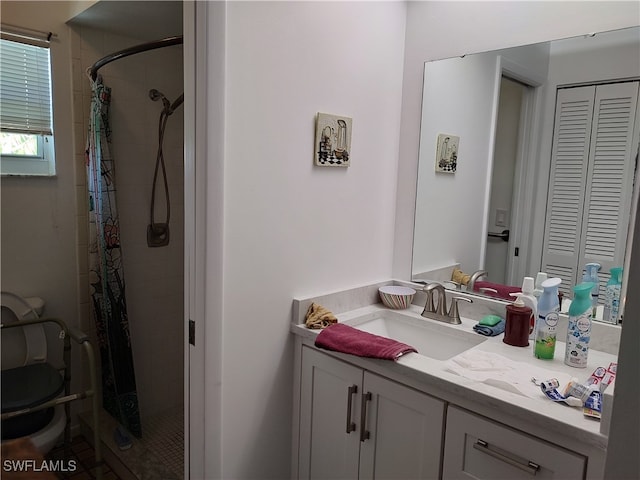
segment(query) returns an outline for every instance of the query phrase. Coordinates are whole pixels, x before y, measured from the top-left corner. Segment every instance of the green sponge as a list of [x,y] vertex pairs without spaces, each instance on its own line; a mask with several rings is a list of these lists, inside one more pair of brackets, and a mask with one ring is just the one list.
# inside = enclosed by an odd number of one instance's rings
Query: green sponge
[[491,327],[494,326],[502,320],[501,316],[495,315],[486,315],[480,320],[478,324]]

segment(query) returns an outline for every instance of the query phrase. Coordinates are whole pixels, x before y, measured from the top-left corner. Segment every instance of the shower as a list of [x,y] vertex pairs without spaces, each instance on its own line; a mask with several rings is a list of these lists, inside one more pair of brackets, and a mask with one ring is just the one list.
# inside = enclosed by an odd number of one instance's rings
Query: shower
[[[184,186],[182,180],[184,165],[182,150],[184,143],[183,111],[185,107],[183,72],[182,37],[169,37],[137,45],[108,54],[85,70],[92,82],[105,80],[107,85],[116,78],[130,78],[129,82],[119,82],[113,90],[112,125],[111,144],[117,166],[119,211],[120,217],[116,225],[119,229],[123,254],[120,263],[127,274],[126,283],[127,324],[129,333],[127,346],[132,352],[135,363],[124,368],[125,372],[134,372],[142,437],[138,437],[129,429],[129,436],[137,455],[121,453],[114,439],[126,447],[121,435],[116,435],[122,416],[109,410],[110,404],[104,402],[99,416],[106,426],[102,430],[104,442],[113,446],[113,461],[136,475],[144,474],[145,478],[184,478],[184,443],[185,369],[184,355],[186,344],[184,333]],[[129,40],[117,36],[105,42],[105,49]],[[162,248],[149,248],[147,237],[153,246],[167,245]],[[109,363],[120,369],[119,360]],[[88,39],[93,31],[86,29]]]
[[[163,143],[165,128],[168,118],[183,102],[184,98],[184,94],[180,95],[172,104],[162,93],[155,89],[149,90],[149,96],[152,101],[162,100],[163,108],[160,114],[158,130],[158,146],[157,155],[154,173],[150,209],[150,222],[147,228],[147,245],[150,247],[160,247],[168,244],[170,237],[169,223],[170,217],[170,199],[167,176],[163,152]],[[162,169],[166,206],[166,212],[165,221],[160,223],[155,221],[155,208],[156,186],[158,182],[158,173],[160,168]]]

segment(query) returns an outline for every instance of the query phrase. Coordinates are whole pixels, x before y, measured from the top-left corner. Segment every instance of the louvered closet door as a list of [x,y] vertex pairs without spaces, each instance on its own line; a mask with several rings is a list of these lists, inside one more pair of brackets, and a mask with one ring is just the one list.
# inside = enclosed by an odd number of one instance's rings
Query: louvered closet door
[[564,89],[558,91],[544,248],[543,267],[549,274],[563,279],[563,289],[567,294],[573,285],[581,281],[584,264],[597,261],[603,266],[599,275],[602,289],[609,277],[610,267],[623,265],[631,201],[636,154],[638,141],[634,134],[638,95],[638,81],[613,84]]
[[556,105],[555,126],[552,150],[552,158],[543,255],[543,269],[551,277],[558,277],[562,279],[562,287],[566,288],[573,284],[576,270],[576,261],[580,254],[580,238],[582,230],[582,215],[584,202],[595,93],[595,86],[558,90]]
[[596,262],[602,265],[600,280],[600,292],[604,300],[604,287],[610,276],[610,267],[623,266],[631,205],[637,141],[633,136],[636,118],[638,91],[638,82],[632,82],[598,86],[596,90],[591,144],[589,158],[589,169],[582,228],[579,268],[578,274],[581,278],[583,265],[590,262]]

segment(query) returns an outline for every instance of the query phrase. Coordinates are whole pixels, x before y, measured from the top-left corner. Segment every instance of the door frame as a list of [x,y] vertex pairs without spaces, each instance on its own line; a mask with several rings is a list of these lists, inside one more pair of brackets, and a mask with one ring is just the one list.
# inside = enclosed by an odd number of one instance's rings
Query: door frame
[[[515,168],[510,226],[509,253],[507,258],[506,279],[506,284],[519,286],[523,278],[528,274],[526,270],[530,255],[530,241],[533,222],[523,220],[526,212],[533,213],[530,207],[533,203],[535,188],[532,179],[536,178],[537,167],[538,145],[540,117],[542,109],[542,89],[545,79],[522,66],[499,55],[498,60],[498,83],[505,76],[528,87],[523,93]],[[515,256],[515,247],[519,248],[519,256]]]

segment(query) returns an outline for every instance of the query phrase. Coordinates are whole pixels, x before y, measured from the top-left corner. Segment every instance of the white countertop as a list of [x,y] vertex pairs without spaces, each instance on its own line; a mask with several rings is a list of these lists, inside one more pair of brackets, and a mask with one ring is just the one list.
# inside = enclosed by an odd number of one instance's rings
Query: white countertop
[[[447,361],[436,360],[420,353],[408,353],[395,362],[331,353],[333,355],[379,373],[389,372],[389,376],[400,375],[428,387],[426,391],[436,390],[435,396],[443,396],[445,400],[468,408],[472,405],[485,414],[494,410],[500,413],[496,420],[505,422],[505,418],[522,419],[527,423],[549,432],[548,439],[558,435],[584,443],[600,449],[606,449],[607,437],[600,433],[600,421],[583,416],[582,408],[572,407],[551,401],[532,384],[533,393],[528,396],[453,373],[447,369]],[[528,380],[533,372],[540,381],[558,376],[561,391],[570,377],[575,377],[583,383],[598,366],[606,367],[612,362],[617,362],[617,356],[590,349],[587,368],[579,369],[564,365],[565,342],[557,341],[554,360],[539,360],[532,355],[532,347],[514,347],[503,343],[503,334],[495,337],[483,337],[484,341],[463,353],[486,352],[505,357],[515,362],[526,364]],[[463,317],[461,325],[450,325],[421,317],[422,307],[412,305],[402,313],[421,320],[454,329],[460,329],[477,335],[472,328],[477,322]],[[374,304],[336,315],[340,322],[348,324],[364,315],[368,316],[387,309],[383,304]],[[312,330],[298,324],[292,324],[291,331],[311,345],[320,330]],[[606,393],[611,393],[614,386],[610,386]]]

